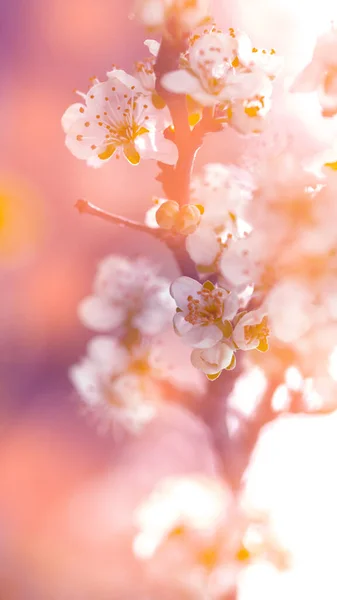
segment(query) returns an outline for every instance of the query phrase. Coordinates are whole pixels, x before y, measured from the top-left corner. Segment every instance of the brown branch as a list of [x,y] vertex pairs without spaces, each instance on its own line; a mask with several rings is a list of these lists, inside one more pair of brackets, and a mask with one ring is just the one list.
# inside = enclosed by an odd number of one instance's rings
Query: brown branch
[[189,123],[189,118],[186,95],[172,93],[166,90],[161,84],[162,77],[169,72],[179,69],[181,53],[187,50],[187,41],[179,39],[178,42],[168,38],[163,38],[160,47],[155,66],[156,82],[156,90],[165,101],[170,111],[174,128],[173,140],[177,146],[179,156],[175,167],[160,164],[162,172],[157,179],[162,183],[167,198],[175,200],[181,204],[189,203],[191,173],[193,168],[196,155],[202,144],[203,138],[206,133],[219,130],[219,125],[213,117],[213,109],[204,108],[202,118],[198,124],[191,130]]
[[142,232],[147,233],[159,239],[163,239],[163,233],[161,229],[157,229],[149,227],[147,225],[110,213],[104,210],[97,207],[91,203],[83,199],[78,199],[75,205],[80,214],[87,214],[98,217],[106,221],[122,227],[126,227]]

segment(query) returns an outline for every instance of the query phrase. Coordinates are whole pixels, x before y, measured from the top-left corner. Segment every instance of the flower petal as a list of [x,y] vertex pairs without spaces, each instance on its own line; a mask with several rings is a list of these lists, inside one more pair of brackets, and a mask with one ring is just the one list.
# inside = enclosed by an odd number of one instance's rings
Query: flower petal
[[296,78],[293,83],[290,89],[291,92],[300,93],[307,93],[315,91],[319,85],[322,80],[323,71],[322,70],[322,63],[314,61],[307,65],[304,69]]
[[164,75],[161,80],[161,85],[168,91],[179,94],[188,94],[192,95],[193,93],[198,92],[201,88],[198,79],[186,70],[184,69],[174,71],[170,72]]
[[107,373],[111,376],[117,375],[125,371],[129,363],[129,353],[123,346],[119,344],[117,339],[106,336],[96,336],[90,340],[87,347],[88,357],[96,364],[99,371]]
[[83,324],[90,329],[103,332],[113,329],[122,325],[126,317],[126,313],[124,307],[111,304],[97,296],[90,296],[83,299],[78,308],[78,315]]
[[216,344],[222,339],[223,335],[220,329],[215,325],[195,325],[188,332],[183,335],[182,340],[185,344],[192,346],[190,347],[205,349],[210,348]]
[[236,293],[235,292],[231,292],[225,299],[224,304],[223,321],[228,320],[232,320],[236,315],[238,311],[239,307],[239,299]]
[[200,226],[195,233],[188,236],[186,240],[186,247],[187,251],[194,262],[199,265],[206,265],[204,266],[212,265],[220,251],[220,245],[218,239],[218,237],[212,228]]
[[76,121],[81,117],[86,107],[81,103],[75,103],[68,107],[68,108],[64,113],[61,120],[61,124],[64,131],[67,134]]
[[171,140],[167,140],[161,132],[157,131],[152,131],[148,133],[137,137],[135,141],[135,145],[142,159],[153,159],[166,164],[175,165],[178,159],[178,150],[176,145]]
[[211,348],[202,350],[198,349],[193,349],[191,356],[191,361],[194,367],[204,372],[205,374],[214,375],[229,367],[232,361],[233,355],[233,350],[225,343],[220,342]]
[[170,290],[171,296],[173,297],[178,307],[184,310],[187,309],[188,300],[186,299],[190,296],[197,297],[198,292],[202,289],[201,283],[189,277],[185,276],[178,277],[171,285]]
[[129,88],[133,88],[138,91],[142,91],[142,87],[139,80],[125,72],[124,70],[120,69],[116,69],[107,73],[108,78],[113,78],[118,80],[119,81],[124,85]]
[[158,54],[160,46],[160,43],[156,40],[152,39],[148,39],[144,41],[144,45],[148,48],[151,54],[152,55],[156,57]]
[[97,374],[97,369],[93,363],[87,358],[79,363],[72,366],[69,370],[69,377],[73,385],[79,394],[89,405],[93,406],[98,404],[101,402],[102,392]]

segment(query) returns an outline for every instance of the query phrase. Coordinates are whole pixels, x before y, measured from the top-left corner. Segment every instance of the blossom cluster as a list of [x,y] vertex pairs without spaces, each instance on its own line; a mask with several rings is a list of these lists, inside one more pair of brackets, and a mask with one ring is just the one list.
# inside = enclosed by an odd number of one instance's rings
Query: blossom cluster
[[[335,319],[337,254],[335,228],[336,206],[335,200],[337,152],[314,156],[314,160],[306,163],[290,148],[289,135],[282,150],[264,143],[272,129],[275,82],[279,78],[277,103],[281,110],[288,96],[317,90],[323,118],[337,114],[336,61],[337,36],[335,27],[319,38],[310,63],[296,77],[289,91],[282,79],[283,60],[276,51],[256,48],[243,31],[230,28],[226,34],[208,20],[209,3],[202,0],[190,3],[179,0],[139,0],[135,5],[135,14],[150,30],[161,33],[168,48],[179,48],[177,69],[158,74],[156,64],[162,44],[152,39],[144,41],[150,56],[136,64],[132,75],[114,66],[103,83],[94,78],[87,94],[81,94],[83,101],[69,107],[62,120],[67,146],[74,155],[95,167],[102,166],[111,158],[123,155],[134,166],[142,159],[155,159],[167,178],[177,176],[184,152],[175,131],[176,122],[169,101],[182,97],[188,112],[188,128],[192,136],[207,114],[216,131],[234,130],[236,136],[263,140],[243,150],[234,163],[209,163],[191,177],[188,200],[181,201],[178,178],[175,191],[157,199],[145,216],[145,225],[162,233],[162,240],[176,240],[194,267],[195,277],[183,274],[171,283],[169,303],[167,283],[165,304],[160,283],[150,283],[138,294],[147,280],[147,267],[140,268],[141,282],[128,264],[127,287],[114,284],[120,277],[111,258],[107,263],[112,283],[102,287],[101,266],[95,284],[95,293],[80,304],[80,316],[87,326],[100,333],[123,330],[122,338],[111,338],[106,350],[110,362],[120,363],[118,377],[146,363],[145,371],[152,370],[152,353],[144,349],[144,339],[157,334],[175,304],[174,331],[191,350],[191,364],[212,380],[235,367],[238,351],[266,351],[271,330],[274,349],[288,348],[284,370],[296,362],[302,369],[304,349],[309,340],[314,338],[313,329],[327,330]],[[328,363],[335,346],[332,335],[328,354],[304,375],[316,378],[326,388]],[[106,340],[98,337],[88,350],[89,359],[82,371],[97,361]],[[137,309],[131,308],[128,285],[137,290]],[[252,361],[260,363],[257,352],[250,352]],[[74,382],[80,380],[78,366],[73,372]],[[116,302],[115,290],[125,300]]]
[[137,530],[133,545],[135,555],[142,561],[148,572],[148,579],[158,578],[169,570],[172,576],[169,586],[176,594],[183,593],[192,598],[201,597],[222,598],[234,590],[238,575],[248,566],[267,559],[280,569],[287,567],[288,556],[276,539],[265,515],[253,513],[243,501],[237,503],[230,489],[221,478],[198,475],[164,477],[135,513],[135,523]]
[[118,422],[131,431],[138,431],[155,416],[158,405],[163,396],[162,383],[166,380],[174,380],[174,375],[163,359],[156,338],[169,324],[174,310],[172,300],[169,293],[169,281],[159,276],[156,269],[146,259],[138,258],[132,261],[122,256],[112,255],[107,257],[99,264],[94,283],[93,294],[85,298],[79,305],[79,317],[84,325],[98,334],[89,341],[86,356],[77,364],[70,368],[70,377],[75,387],[90,409],[100,413],[105,420]]

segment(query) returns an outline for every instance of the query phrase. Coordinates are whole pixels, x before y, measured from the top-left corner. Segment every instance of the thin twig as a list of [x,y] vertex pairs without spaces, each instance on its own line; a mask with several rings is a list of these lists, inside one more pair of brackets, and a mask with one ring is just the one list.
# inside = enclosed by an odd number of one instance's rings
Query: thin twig
[[97,207],[91,203],[83,199],[78,199],[75,205],[80,214],[87,214],[92,215],[121,227],[127,227],[139,231],[146,233],[160,239],[164,238],[162,230],[149,227],[146,225],[108,212],[104,210]]

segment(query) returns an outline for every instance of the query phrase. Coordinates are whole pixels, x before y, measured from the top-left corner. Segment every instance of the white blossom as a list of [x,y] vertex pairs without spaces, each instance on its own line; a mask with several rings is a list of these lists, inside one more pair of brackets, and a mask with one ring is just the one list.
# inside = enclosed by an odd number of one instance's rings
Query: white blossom
[[320,36],[317,41],[311,61],[297,77],[292,86],[291,91],[304,93],[317,91],[319,100],[322,110],[323,117],[331,117],[337,114],[337,30],[334,26],[330,31]]
[[239,43],[235,33],[226,34],[215,32],[211,32],[202,35],[192,43],[189,49],[187,67],[179,70],[170,72],[163,76],[161,83],[168,91],[190,95],[195,101],[205,106],[211,106],[221,103],[226,103],[239,99],[243,100],[258,96],[262,93],[267,94],[271,84],[265,72],[258,68],[247,69],[240,64],[238,56],[239,48]]
[[187,0],[136,0],[135,5],[135,15],[142,21],[144,25],[151,29],[163,30],[169,32],[169,24],[173,19],[176,23],[176,33],[180,34],[187,33],[194,29],[203,22],[208,15],[209,11],[210,0],[195,0],[191,2]]
[[154,387],[152,378],[157,374],[153,368],[151,352],[141,348],[130,352],[114,338],[106,336],[94,337],[89,343],[87,349],[87,355],[81,362],[72,366],[69,373],[71,381],[81,397],[91,410],[95,411],[108,421],[113,420],[119,422],[129,430],[138,431],[155,416],[158,397],[158,390]]
[[194,233],[188,236],[186,240],[186,248],[189,255],[196,264],[198,266],[209,267],[209,271],[215,271],[217,258],[220,256],[222,248],[221,237],[209,226],[201,224]]
[[229,124],[236,130],[243,135],[256,134],[262,133],[268,126],[267,116],[271,107],[271,99],[266,96],[255,96],[257,97],[247,100],[234,102],[231,107],[229,113]]
[[137,511],[135,515],[135,521],[138,533],[134,541],[134,551],[136,555],[144,559],[150,558],[167,539],[179,530],[183,533],[184,529],[191,530],[203,535],[208,536],[216,531],[220,525],[227,517],[232,498],[228,487],[218,480],[199,475],[191,476],[170,477],[162,480]]
[[316,308],[314,302],[314,292],[295,279],[289,279],[280,282],[274,287],[268,295],[266,303],[272,331],[275,336],[282,341],[288,343],[293,343],[308,332],[315,319]]
[[115,255],[107,256],[99,265],[94,282],[93,294],[82,301],[79,307],[79,315],[83,323],[89,328],[99,332],[108,332],[118,327],[131,328],[138,330],[142,335],[151,336],[158,334],[167,326],[174,312],[174,304],[169,292],[169,281],[157,275],[156,268],[145,259],[141,258],[130,260],[128,258]]
[[258,310],[252,311],[238,315],[236,324],[235,325],[232,338],[237,348],[245,351],[250,350],[257,349],[263,352],[267,351],[268,347],[268,343],[267,339],[269,332],[267,314],[263,308]]
[[238,308],[238,296],[234,293],[229,293],[224,288],[215,287],[209,281],[202,285],[191,277],[181,276],[172,283],[170,290],[178,308],[173,320],[176,333],[181,337],[183,342],[195,348],[205,349],[214,346],[224,337],[231,335],[231,329],[228,323],[236,315]]
[[241,290],[250,285],[255,284],[261,273],[262,268],[263,250],[258,239],[258,235],[255,231],[251,234],[244,238],[230,242],[227,245],[223,250],[219,262],[219,270],[224,282],[224,285],[231,289]]
[[121,70],[115,70],[110,73],[108,81],[95,83],[89,90],[87,94],[82,94],[84,102],[71,105],[62,116],[62,125],[66,135],[66,146],[77,158],[85,160],[91,166],[100,167],[114,155],[117,159],[123,154],[131,164],[135,165],[139,163],[141,159],[153,159],[170,164],[175,164],[178,156],[177,149],[174,143],[164,137],[163,132],[170,122],[167,110],[159,110],[153,106],[150,95],[144,94],[139,81]]

